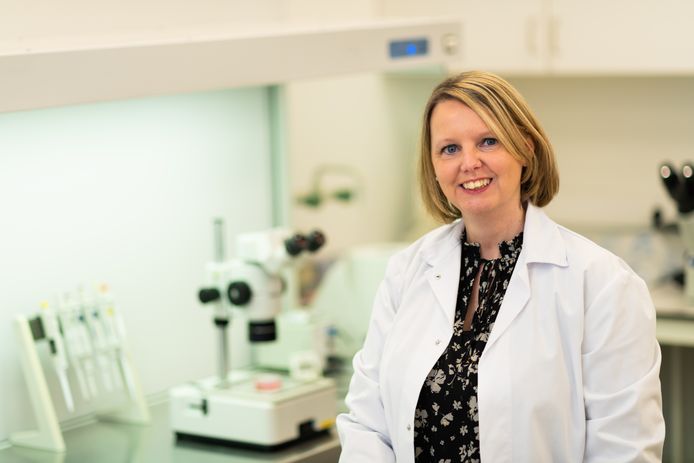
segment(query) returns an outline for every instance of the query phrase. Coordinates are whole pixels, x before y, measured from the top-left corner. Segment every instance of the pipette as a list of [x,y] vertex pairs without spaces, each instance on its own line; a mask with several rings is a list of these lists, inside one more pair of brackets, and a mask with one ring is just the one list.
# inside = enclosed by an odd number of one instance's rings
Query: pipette
[[104,284],[99,289],[99,301],[98,305],[101,313],[101,319],[104,324],[104,332],[113,352],[117,359],[120,372],[125,383],[129,394],[131,398],[136,398],[136,392],[134,376],[127,358],[127,348],[125,344],[126,337],[124,321],[116,309],[114,301],[109,291],[108,285]]
[[85,324],[84,317],[80,311],[78,303],[67,293],[61,301],[59,314],[65,334],[67,343],[67,350],[76,374],[81,393],[85,400],[89,400],[97,394],[96,386],[94,378],[94,367],[91,361],[92,349]]
[[86,322],[93,349],[93,354],[98,366],[102,381],[106,391],[110,392],[114,390],[113,379],[111,375],[112,367],[109,358],[109,353],[110,347],[104,331],[104,327],[101,321],[99,310],[95,300],[87,295],[84,290],[80,288],[79,292],[80,308]]
[[69,380],[68,382],[67,371],[69,367],[58,318],[50,308],[47,302],[43,301],[40,305],[41,309],[40,317],[45,336],[48,342],[54,366],[61,388],[67,409],[70,412],[74,411],[74,402]]

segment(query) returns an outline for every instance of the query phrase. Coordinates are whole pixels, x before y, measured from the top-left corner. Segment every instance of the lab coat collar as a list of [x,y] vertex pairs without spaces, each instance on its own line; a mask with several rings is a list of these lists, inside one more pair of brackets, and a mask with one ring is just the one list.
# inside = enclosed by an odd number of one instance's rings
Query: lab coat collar
[[[537,263],[561,266],[567,266],[566,247],[557,224],[547,217],[541,209],[529,203],[525,216],[523,247],[520,254],[496,321],[485,351],[496,341],[526,305],[530,294],[530,288],[528,272],[528,265]],[[458,282],[460,273],[460,238],[464,225],[462,220],[458,220],[442,230],[442,233],[435,233],[430,241],[424,245],[422,254],[426,263],[430,266],[427,275],[427,279],[452,328],[454,320]]]
[[[524,225],[523,246],[519,260],[523,259],[526,264],[535,263],[544,263],[557,265],[562,267],[568,265],[565,245],[560,233],[558,225],[550,219],[546,215],[541,209],[528,203]],[[432,267],[438,267],[453,259],[459,259],[461,253],[453,251],[460,251],[460,239],[464,225],[463,221],[459,219],[448,226],[443,233],[426,243],[423,249],[423,255],[427,264]]]
[[548,218],[544,212],[539,208],[531,204],[528,204],[525,221],[522,254],[525,253],[525,264],[536,263],[552,264],[563,267],[568,266],[566,247],[558,226],[555,222]]

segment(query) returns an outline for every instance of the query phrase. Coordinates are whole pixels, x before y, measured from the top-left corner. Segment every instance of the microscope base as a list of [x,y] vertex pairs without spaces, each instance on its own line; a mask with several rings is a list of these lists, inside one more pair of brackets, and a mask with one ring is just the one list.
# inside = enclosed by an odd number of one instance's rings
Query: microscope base
[[282,387],[274,391],[256,391],[254,383],[256,372],[233,371],[230,377],[231,386],[224,388],[217,387],[218,379],[214,378],[175,387],[170,392],[171,428],[180,440],[197,440],[258,449],[273,450],[325,433],[334,423],[337,412],[337,397],[335,384],[331,379],[321,378],[308,382],[299,382],[282,375]]

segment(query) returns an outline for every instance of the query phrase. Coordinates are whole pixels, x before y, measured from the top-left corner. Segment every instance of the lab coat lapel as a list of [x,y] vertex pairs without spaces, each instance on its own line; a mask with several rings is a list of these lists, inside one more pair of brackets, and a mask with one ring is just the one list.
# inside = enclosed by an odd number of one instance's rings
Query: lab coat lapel
[[506,330],[516,317],[526,307],[530,293],[530,289],[527,263],[522,251],[521,251],[503,300],[494,325],[483,354],[487,352],[496,341]]
[[448,321],[451,330],[454,322],[457,292],[459,281],[460,271],[461,247],[460,238],[462,230],[462,221],[455,222],[449,232],[443,239],[443,243],[433,243],[426,252],[425,260],[430,267],[426,272],[426,278],[436,298]]
[[546,264],[562,266],[567,266],[566,249],[557,224],[548,218],[543,211],[529,203],[527,210],[524,229],[523,245],[496,320],[483,354],[487,352],[495,342],[499,339],[528,304],[531,292],[531,285],[529,268],[530,264]]

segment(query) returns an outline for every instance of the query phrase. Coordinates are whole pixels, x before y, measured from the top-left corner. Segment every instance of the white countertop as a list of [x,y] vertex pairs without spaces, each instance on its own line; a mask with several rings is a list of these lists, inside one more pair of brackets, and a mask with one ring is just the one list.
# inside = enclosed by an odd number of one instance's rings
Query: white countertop
[[656,310],[657,318],[656,335],[661,345],[685,346],[694,347],[694,306],[686,302],[682,289],[674,284],[667,284],[651,288],[651,294]]

